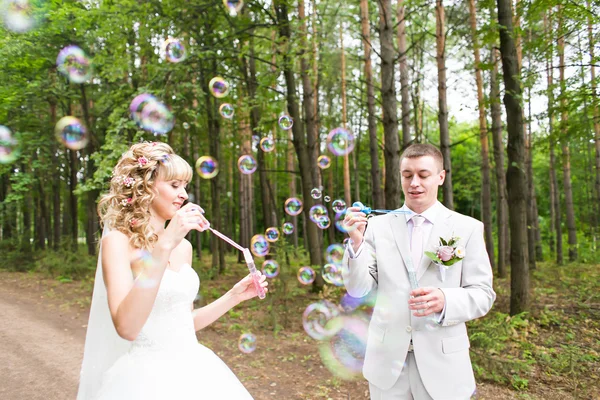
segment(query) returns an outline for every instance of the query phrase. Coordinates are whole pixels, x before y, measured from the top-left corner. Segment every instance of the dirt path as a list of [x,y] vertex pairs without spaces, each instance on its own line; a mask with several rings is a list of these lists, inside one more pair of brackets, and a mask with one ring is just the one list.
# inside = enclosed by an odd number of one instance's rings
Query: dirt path
[[[75,300],[82,292],[79,284],[61,284],[55,281],[25,274],[11,273],[0,271],[0,365],[0,400],[74,399],[76,395],[88,313],[87,307],[74,304]],[[314,346],[296,334],[281,337],[272,348],[256,351],[250,360],[236,350],[235,333],[228,332],[227,325],[224,321],[215,324],[203,332],[202,342],[217,352],[240,378],[256,400],[278,399],[289,400],[329,399],[333,400],[368,399],[368,386],[365,381],[351,382],[337,382],[321,364]],[[502,400],[519,398],[515,392],[503,387],[483,383],[478,385],[477,398],[481,400]],[[263,340],[267,343],[269,339],[265,333]]]
[[18,399],[42,399],[46,400],[75,398],[80,364],[83,350],[85,331],[76,315],[64,313],[46,301],[42,294],[36,301],[34,296],[23,295],[22,288],[11,285],[12,281],[3,281],[0,286],[0,352],[2,361],[0,365],[0,398],[9,400]]

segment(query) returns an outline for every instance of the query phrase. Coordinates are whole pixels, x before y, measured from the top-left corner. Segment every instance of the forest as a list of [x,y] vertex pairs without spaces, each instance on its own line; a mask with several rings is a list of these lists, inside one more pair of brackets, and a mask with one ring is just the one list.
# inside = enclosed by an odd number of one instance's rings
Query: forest
[[[438,199],[448,208],[482,221],[498,299],[489,315],[468,324],[479,398],[592,399],[600,392],[600,268],[600,107],[597,71],[600,49],[600,3],[596,0],[351,0],[194,0],[105,1],[0,0],[0,281],[5,288],[35,280],[40,290],[54,292],[53,299],[85,314],[89,304],[101,232],[97,208],[98,198],[108,189],[113,167],[132,143],[165,141],[195,169],[188,188],[189,200],[202,206],[212,227],[255,253],[257,267],[270,271],[270,295],[233,310],[208,331],[207,342],[220,352],[256,398],[272,398],[274,389],[255,382],[267,376],[292,398],[365,398],[368,387],[359,372],[346,365],[338,374],[303,323],[302,314],[312,302],[329,301],[344,307],[345,290],[336,264],[343,252],[345,208],[358,201],[374,209],[395,210],[403,205],[399,163],[402,150],[414,143],[430,143],[442,150],[446,178]],[[246,272],[242,253],[209,231],[187,236],[194,249],[194,266],[202,283],[198,304],[210,303]],[[247,354],[237,349],[239,335],[255,333],[257,350]],[[352,307],[367,313],[371,305],[367,299]],[[273,363],[281,364],[280,380],[274,379]],[[310,378],[323,364],[328,375]]]

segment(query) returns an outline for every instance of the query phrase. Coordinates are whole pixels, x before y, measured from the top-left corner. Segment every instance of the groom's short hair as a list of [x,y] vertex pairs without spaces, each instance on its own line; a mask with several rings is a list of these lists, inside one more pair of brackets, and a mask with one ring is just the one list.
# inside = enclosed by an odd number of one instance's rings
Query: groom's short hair
[[409,146],[405,149],[400,158],[401,163],[403,158],[417,158],[425,156],[429,156],[433,157],[438,164],[441,172],[443,168],[443,156],[440,150],[435,146],[431,144],[425,143],[417,143]]

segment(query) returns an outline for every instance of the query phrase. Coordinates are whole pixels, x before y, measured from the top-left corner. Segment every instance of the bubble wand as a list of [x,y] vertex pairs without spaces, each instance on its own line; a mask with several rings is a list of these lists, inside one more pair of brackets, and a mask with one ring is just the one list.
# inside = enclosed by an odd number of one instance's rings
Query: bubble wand
[[253,280],[254,285],[260,299],[264,299],[266,296],[264,288],[261,285],[259,280],[260,278],[260,274],[256,268],[252,255],[248,248],[244,248],[228,237],[216,230],[209,226],[208,228],[211,232],[231,245],[242,252],[249,271],[251,276]]

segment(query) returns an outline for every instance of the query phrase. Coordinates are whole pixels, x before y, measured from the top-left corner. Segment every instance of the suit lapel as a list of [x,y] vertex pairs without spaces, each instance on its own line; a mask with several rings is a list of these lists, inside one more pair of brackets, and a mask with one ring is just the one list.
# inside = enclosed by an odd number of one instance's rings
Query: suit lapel
[[410,256],[411,258],[410,246],[407,223],[405,215],[401,214],[394,214],[392,218],[389,218],[389,221],[396,245],[404,262],[404,265],[408,272],[407,261]]
[[[452,235],[450,222],[452,214],[446,207],[443,206],[437,217],[436,222],[433,226],[429,237],[424,246],[423,251],[433,251],[434,248],[439,245],[439,238],[442,237],[446,239]],[[421,279],[421,278],[432,263],[432,262],[428,257],[423,254],[420,264],[417,271],[417,281]]]

